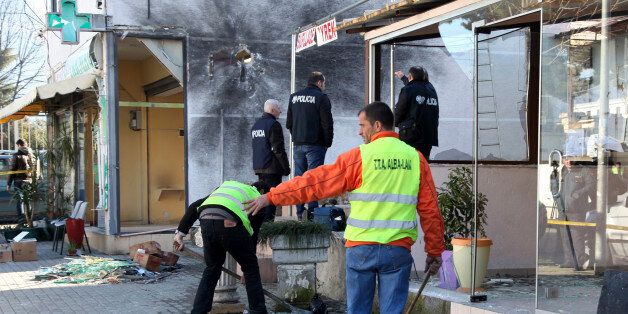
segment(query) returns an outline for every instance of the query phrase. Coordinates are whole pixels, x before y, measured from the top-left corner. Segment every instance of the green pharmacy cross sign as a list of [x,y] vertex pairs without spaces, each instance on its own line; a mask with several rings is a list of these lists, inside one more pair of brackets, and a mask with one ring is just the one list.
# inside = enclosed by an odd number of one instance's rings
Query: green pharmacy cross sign
[[48,29],[51,30],[61,30],[62,36],[62,43],[67,44],[79,44],[79,35],[81,30],[86,30],[93,31],[93,18],[97,15],[87,14],[77,14],[76,4],[76,0],[61,0],[61,13],[47,13]]

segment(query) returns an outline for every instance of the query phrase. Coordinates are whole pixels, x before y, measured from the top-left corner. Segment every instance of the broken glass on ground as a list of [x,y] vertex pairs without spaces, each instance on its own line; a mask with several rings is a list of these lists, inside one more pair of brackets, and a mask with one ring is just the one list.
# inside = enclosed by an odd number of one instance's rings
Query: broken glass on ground
[[34,280],[43,281],[55,280],[53,282],[59,284],[70,283],[75,284],[82,283],[111,284],[129,282],[137,282],[150,283],[158,281],[169,276],[175,271],[182,267],[179,265],[163,267],[161,272],[153,272],[140,267],[137,263],[127,260],[99,257],[81,257],[73,260],[67,263],[60,264],[50,267],[42,267],[35,276]]

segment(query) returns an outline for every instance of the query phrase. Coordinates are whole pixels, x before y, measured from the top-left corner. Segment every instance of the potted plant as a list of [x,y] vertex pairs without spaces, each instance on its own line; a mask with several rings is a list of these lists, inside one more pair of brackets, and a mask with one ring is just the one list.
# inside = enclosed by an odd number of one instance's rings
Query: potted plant
[[[486,273],[492,241],[486,237],[485,229],[486,221],[486,206],[488,201],[485,195],[477,192],[477,229],[478,235],[474,234],[474,209],[473,176],[471,170],[466,167],[459,167],[449,170],[448,181],[444,182],[442,187],[438,189],[438,199],[445,226],[445,234],[446,248],[454,252],[442,255],[445,264],[447,257],[453,255],[453,262],[456,275],[460,284],[460,290],[467,292],[471,290],[472,262],[472,246],[473,238],[477,239],[477,252],[475,278],[475,290],[477,291],[481,284]],[[444,264],[443,271],[448,270]]]
[[50,139],[46,144],[45,159],[48,171],[47,174],[48,183],[47,194],[47,213],[49,219],[59,218],[66,215],[68,209],[74,201],[74,196],[72,191],[67,191],[67,183],[72,180],[71,169],[75,166],[76,150],[73,143],[73,138],[71,132],[64,124],[55,135],[50,137]]
[[278,266],[278,293],[287,301],[298,307],[307,308],[311,299],[315,294],[316,277],[315,272],[315,263],[326,262],[328,257],[327,253],[330,243],[331,231],[327,225],[314,222],[282,221],[280,222],[266,223],[260,229],[259,240],[263,244],[269,244],[273,252],[273,260]]

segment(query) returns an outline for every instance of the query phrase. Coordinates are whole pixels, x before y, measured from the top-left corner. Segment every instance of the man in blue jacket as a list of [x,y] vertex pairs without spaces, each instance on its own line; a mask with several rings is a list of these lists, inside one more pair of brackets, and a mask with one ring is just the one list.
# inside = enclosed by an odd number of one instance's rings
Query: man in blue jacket
[[[309,77],[307,87],[291,95],[290,97],[287,116],[286,127],[291,133],[294,146],[294,160],[295,176],[300,176],[306,171],[318,167],[324,163],[325,155],[328,148],[332,145],[333,137],[333,120],[331,112],[331,104],[327,95],[323,92],[325,89],[325,78],[321,72],[312,72]],[[300,219],[307,219],[307,215],[303,216],[305,209],[304,204],[297,205],[297,213]],[[318,202],[309,202],[307,208],[311,211],[318,206]]]
[[[251,130],[253,157],[253,168],[260,181],[265,183],[270,187],[274,187],[282,182],[282,176],[286,176],[290,174],[290,167],[284,145],[283,129],[277,119],[281,113],[279,102],[274,99],[268,99],[264,105],[264,114],[256,121]],[[273,221],[275,217],[276,206],[268,206],[260,216],[263,221]]]

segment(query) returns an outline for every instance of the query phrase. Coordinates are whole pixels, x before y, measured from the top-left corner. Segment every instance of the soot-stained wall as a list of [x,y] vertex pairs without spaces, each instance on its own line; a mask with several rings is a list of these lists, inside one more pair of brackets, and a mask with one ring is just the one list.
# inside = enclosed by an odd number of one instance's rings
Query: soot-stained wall
[[[109,0],[107,11],[115,28],[122,29],[159,29],[162,33],[165,27],[189,34],[186,41],[188,79],[186,88],[187,96],[188,172],[189,200],[194,200],[205,195],[224,180],[255,181],[251,159],[250,129],[255,119],[261,115],[264,101],[269,98],[279,99],[283,112],[279,122],[284,126],[290,88],[290,33],[294,30],[353,3],[352,0],[321,1],[313,0],[295,1],[291,0],[229,1],[178,1],[152,0],[148,9],[148,2]],[[326,162],[331,162],[342,152],[361,143],[361,139],[357,134],[357,112],[364,103],[364,51],[362,37],[339,32],[340,40],[321,47],[314,47],[299,53],[297,57],[297,89],[304,87],[308,73],[313,70],[323,71],[327,79],[327,93],[331,99],[335,135],[332,147],[328,150]],[[253,55],[253,62],[246,66],[245,82],[240,81],[241,69],[232,56],[240,44],[246,45]],[[360,15],[365,10],[380,6],[385,0],[371,2],[350,11],[338,19]],[[210,80],[208,65],[211,54],[214,61],[213,76]],[[285,132],[287,150],[289,133]]]

